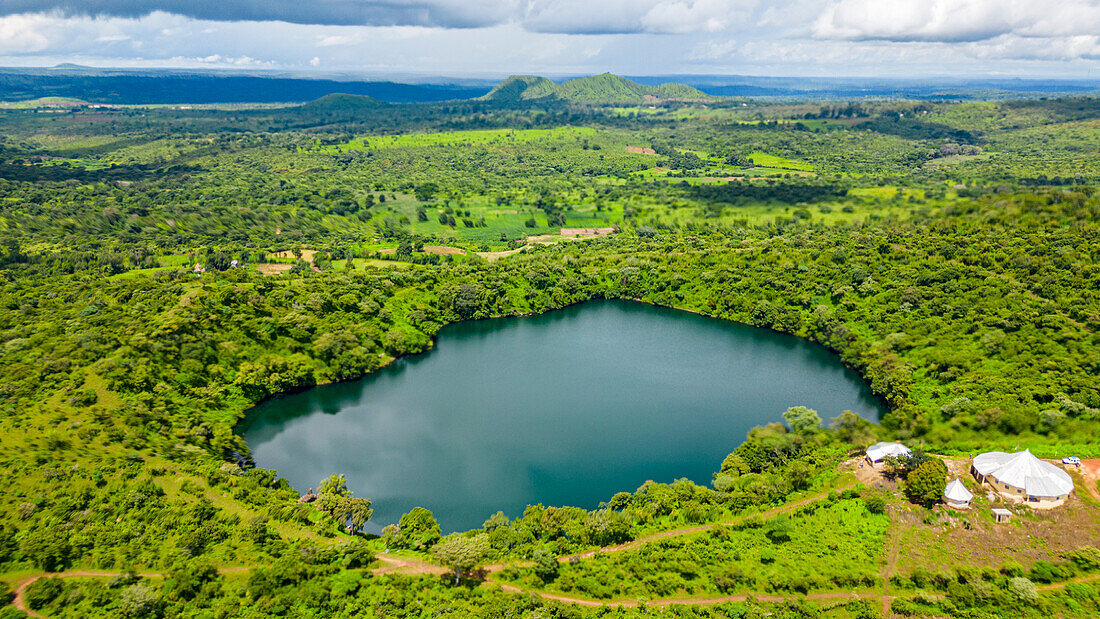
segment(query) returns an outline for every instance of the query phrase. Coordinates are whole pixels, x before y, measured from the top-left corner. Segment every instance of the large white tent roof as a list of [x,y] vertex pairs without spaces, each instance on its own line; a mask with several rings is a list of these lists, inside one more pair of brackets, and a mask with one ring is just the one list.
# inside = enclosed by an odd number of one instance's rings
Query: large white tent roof
[[868,447],[866,451],[867,455],[874,463],[888,457],[898,457],[910,455],[912,451],[907,447],[897,442],[879,442]]
[[990,452],[978,455],[973,462],[974,469],[982,476],[990,476],[998,481],[1013,487],[1023,489],[1027,495],[1046,497],[1055,497],[1069,494],[1074,486],[1072,479],[1068,473],[1054,465],[1039,459],[1026,449],[1022,452],[1013,453],[997,452]]
[[973,498],[973,494],[967,489],[959,479],[955,479],[947,485],[942,496],[946,499],[958,502],[968,502]]

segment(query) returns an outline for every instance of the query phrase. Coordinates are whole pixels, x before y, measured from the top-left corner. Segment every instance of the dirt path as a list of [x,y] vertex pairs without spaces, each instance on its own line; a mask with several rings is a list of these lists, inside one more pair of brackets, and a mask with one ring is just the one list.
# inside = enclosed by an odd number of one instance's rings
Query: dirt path
[[644,536],[623,544],[596,549],[559,558],[559,562],[566,562],[576,559],[590,558],[600,553],[616,552],[638,547],[644,544],[664,538],[689,534],[707,530],[722,526],[731,526],[753,517],[767,518],[787,512],[807,504],[824,498],[835,492],[841,492],[856,486],[859,482],[853,482],[825,492],[754,514],[739,516],[730,520],[661,532]]
[[887,560],[881,575],[882,576],[884,585],[882,597],[883,605],[883,617],[890,617],[891,601],[892,599],[889,592],[889,585],[890,579],[896,570],[901,544],[901,536],[903,535],[900,531],[898,535],[890,538],[890,547],[887,554]]
[[1083,576],[1059,583],[1041,585],[1036,588],[1040,591],[1047,591],[1063,589],[1070,584],[1076,584],[1100,580],[1100,573],[1087,576]]
[[[644,602],[645,606],[667,607],[673,605],[714,605],[724,603],[743,602],[751,598],[763,602],[780,602],[787,599],[797,598],[809,600],[834,600],[883,599],[884,616],[889,616],[890,604],[897,596],[890,596],[887,588],[884,593],[836,591],[812,593],[795,596],[784,596],[751,592],[711,598],[668,598]],[[502,591],[522,595],[532,595],[543,599],[589,607],[636,607],[641,604],[636,600],[618,600],[598,601],[540,590],[524,588],[493,580],[492,574],[504,568],[502,564],[484,566],[484,583],[498,586]],[[21,581],[14,590],[14,598],[11,604],[17,609],[36,619],[48,618],[28,608],[25,602],[25,591],[30,584],[44,577],[73,578],[102,578],[120,576],[124,572],[116,572],[89,570],[75,570],[65,572],[36,574]],[[414,559],[400,558],[383,552],[375,557],[387,565],[371,569],[372,574],[400,573],[405,574],[444,574],[450,572],[446,568]],[[1070,584],[1089,582],[1100,580],[1100,574],[1094,574],[1059,583],[1043,585],[1036,588],[1041,591],[1051,591],[1063,589]],[[253,570],[252,565],[217,569],[219,574],[238,573]],[[898,545],[894,545],[885,573],[891,572],[897,561]],[[157,572],[140,572],[135,575],[145,578],[162,578],[164,574]],[[925,595],[925,597],[943,597],[942,594]]]
[[403,574],[434,574],[439,575],[451,572],[447,568],[437,565],[414,559],[396,557],[385,553],[378,553],[375,558],[388,565],[372,569],[371,572],[375,574],[398,573]]
[[[10,605],[32,617],[43,619],[45,617],[26,606],[25,597],[26,589],[33,583],[42,578],[54,577],[65,578],[93,578],[114,577],[124,575],[124,572],[114,572],[91,570],[75,570],[66,572],[48,573],[42,573],[31,576],[18,583],[14,591],[14,597]],[[219,568],[217,573],[224,574],[248,571],[254,568],[247,566],[238,566],[240,567]],[[164,574],[156,572],[137,572],[136,575],[143,578],[161,578]]]
[[[881,594],[870,592],[856,592],[835,591],[831,592],[812,593],[799,596],[782,596],[750,592],[712,598],[661,599],[643,602],[648,607],[665,607],[673,605],[712,605],[735,602],[744,602],[750,598],[764,602],[778,602],[795,597],[810,600],[851,599],[877,599]],[[631,608],[639,606],[640,602],[636,600],[617,600],[599,601],[552,593],[540,590],[528,589],[497,582],[488,577],[485,582],[495,584],[506,592],[524,595],[533,595],[543,599],[590,607],[624,607]]]

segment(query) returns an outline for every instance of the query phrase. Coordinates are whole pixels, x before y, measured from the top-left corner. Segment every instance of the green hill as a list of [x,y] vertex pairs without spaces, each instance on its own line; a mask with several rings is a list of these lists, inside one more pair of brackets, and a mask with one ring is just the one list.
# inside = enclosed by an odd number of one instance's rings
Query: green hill
[[505,80],[481,99],[495,101],[511,101],[553,99],[583,104],[638,104],[663,101],[711,101],[715,98],[689,86],[672,83],[655,86],[646,86],[610,73],[579,78],[557,84],[545,78],[534,76],[512,76]]
[[332,93],[300,106],[300,110],[312,112],[353,112],[361,110],[374,109],[387,104],[383,102],[368,96],[339,93]]
[[554,96],[558,85],[543,77],[523,75],[515,75],[508,78],[496,86],[486,95],[482,99],[498,101],[515,101],[533,99],[539,99]]

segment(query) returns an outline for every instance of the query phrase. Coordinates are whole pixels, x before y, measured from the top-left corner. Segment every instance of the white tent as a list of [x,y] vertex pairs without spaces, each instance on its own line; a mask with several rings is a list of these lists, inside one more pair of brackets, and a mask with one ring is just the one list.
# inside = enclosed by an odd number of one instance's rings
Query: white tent
[[980,482],[987,482],[996,489],[1016,499],[1038,504],[1060,503],[1073,491],[1074,485],[1073,480],[1067,472],[1052,464],[1039,459],[1026,450],[1017,453],[991,452],[978,455],[973,462],[973,470]]
[[958,478],[946,485],[943,495],[944,502],[949,506],[959,508],[968,508],[973,497],[973,495],[962,483]]
[[895,442],[879,442],[868,447],[866,451],[867,457],[873,464],[877,463],[888,457],[899,457],[911,455],[911,450],[902,444]]

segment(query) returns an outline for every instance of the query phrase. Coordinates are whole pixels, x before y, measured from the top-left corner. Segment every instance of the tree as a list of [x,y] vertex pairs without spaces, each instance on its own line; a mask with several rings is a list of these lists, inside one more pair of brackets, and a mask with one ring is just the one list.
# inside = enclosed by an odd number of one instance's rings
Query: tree
[[198,559],[177,564],[170,570],[164,586],[165,596],[173,600],[210,599],[217,596],[221,583],[222,576],[218,574],[217,569],[206,560]]
[[483,524],[483,528],[487,530],[492,530],[501,527],[508,527],[510,523],[509,519],[502,511],[498,511],[487,519]]
[[477,311],[480,306],[480,302],[482,295],[482,291],[476,286],[469,284],[461,284],[454,292],[452,304],[452,308],[459,317],[463,319],[467,319],[473,316]]
[[[889,458],[892,464],[901,468],[904,475],[906,477],[927,462],[933,461],[937,462],[942,466],[942,462],[918,448],[913,448],[909,454],[895,458]],[[946,476],[946,467],[944,473]]]
[[342,474],[333,474],[320,482],[318,486],[318,494],[329,493],[340,496],[348,496],[349,492],[347,486],[346,476]]
[[906,479],[906,493],[910,500],[915,503],[930,506],[941,498],[946,485],[947,468],[938,458],[923,463],[908,475]]
[[559,562],[554,554],[547,549],[539,547],[533,554],[532,558],[535,564],[534,569],[535,574],[545,583],[553,582],[559,575]]
[[447,537],[431,548],[431,552],[441,564],[453,570],[455,574],[455,585],[459,584],[461,575],[470,571],[484,558],[488,551],[489,545],[486,536],[482,534],[468,537],[455,534]]
[[729,475],[735,477],[742,475],[751,471],[751,468],[742,456],[735,452],[726,455],[720,467],[719,475]]
[[850,410],[845,410],[839,416],[832,418],[830,426],[841,440],[853,445],[866,445],[872,443],[875,437],[873,424]]
[[[345,474],[333,474],[321,481],[318,486],[318,496],[315,504],[318,509],[331,515],[338,520],[341,520],[339,513],[346,503],[346,499],[350,497],[350,493],[347,488]],[[346,518],[341,519],[346,522]]]
[[822,427],[822,421],[816,410],[811,409],[804,406],[796,406],[787,409],[783,414],[783,418],[787,423],[792,431],[798,434],[808,434],[816,431]]
[[630,492],[618,492],[609,500],[607,505],[609,509],[620,511],[630,506],[633,496]]
[[620,512],[605,509],[590,512],[585,521],[585,532],[590,543],[599,546],[605,546],[625,542],[632,539],[631,524],[630,520]]
[[374,514],[374,510],[371,506],[371,499],[353,497],[346,500],[346,517],[351,520],[351,526],[353,531],[359,531]]
[[441,530],[431,511],[421,507],[415,507],[409,512],[403,515],[396,527],[388,527],[384,532],[383,539],[387,546],[417,550],[427,550],[441,538]]

